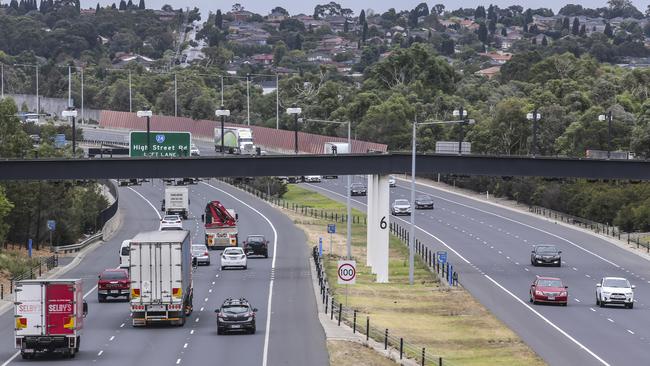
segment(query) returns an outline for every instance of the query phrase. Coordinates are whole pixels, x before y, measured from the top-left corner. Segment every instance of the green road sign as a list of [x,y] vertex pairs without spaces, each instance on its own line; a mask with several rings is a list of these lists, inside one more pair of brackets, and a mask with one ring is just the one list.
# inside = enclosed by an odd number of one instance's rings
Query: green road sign
[[150,149],[148,152],[147,139],[147,135],[146,131],[132,131],[130,134],[130,157],[137,157],[147,156],[158,157],[179,157],[190,156],[191,133],[187,132],[150,132]]

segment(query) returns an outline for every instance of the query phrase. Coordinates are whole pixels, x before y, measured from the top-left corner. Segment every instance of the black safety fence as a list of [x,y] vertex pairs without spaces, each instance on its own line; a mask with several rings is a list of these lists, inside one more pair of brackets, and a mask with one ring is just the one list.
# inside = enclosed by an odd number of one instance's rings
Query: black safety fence
[[[415,254],[420,257],[429,270],[438,274],[439,278],[444,281],[450,286],[459,286],[458,275],[453,266],[447,259],[447,253],[444,251],[444,256],[440,253],[434,250],[416,238],[414,241]],[[410,229],[402,226],[397,223],[393,222],[389,225],[390,233],[395,236],[405,245],[409,248],[410,242]]]
[[626,232],[615,226],[608,223],[601,223],[561,212],[538,206],[529,206],[529,212],[543,216],[550,219],[580,227],[594,232],[601,235],[608,236],[615,239],[622,240],[626,240],[628,245],[636,245],[637,249],[645,248],[647,253],[650,253],[650,243],[647,237],[640,233]]
[[30,279],[35,279],[41,276],[46,272],[58,266],[58,257],[56,254],[51,256],[37,258],[38,262],[22,272],[16,274],[11,277],[8,284],[0,283],[0,300],[8,299],[9,295],[14,293],[15,282]]
[[442,357],[429,348],[409,342],[403,335],[386,328],[381,328],[373,324],[370,316],[352,307],[345,305],[334,297],[320,256],[318,246],[313,247],[312,255],[316,268],[320,290],[320,300],[324,307],[325,314],[329,315],[330,319],[337,322],[340,327],[342,323],[352,328],[353,333],[359,333],[362,337],[365,336],[366,341],[371,339],[383,345],[383,349],[388,351],[390,349],[397,354],[400,360],[408,358],[416,361],[419,365],[426,366],[433,366],[454,365]]
[[[293,211],[302,215],[318,219],[328,220],[334,222],[338,222],[342,223],[347,222],[347,214],[320,209],[288,201],[278,197],[256,189],[245,183],[245,181],[225,178],[221,180],[231,185],[239,188],[257,197],[280,207]],[[352,223],[367,225],[367,217],[364,215],[351,215]]]

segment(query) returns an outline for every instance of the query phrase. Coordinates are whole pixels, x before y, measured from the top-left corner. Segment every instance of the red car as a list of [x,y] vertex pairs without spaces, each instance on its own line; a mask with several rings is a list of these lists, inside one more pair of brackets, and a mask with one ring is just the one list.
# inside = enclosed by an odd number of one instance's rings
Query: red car
[[557,303],[566,306],[568,301],[568,286],[564,285],[561,279],[552,277],[538,277],[533,282],[530,288],[530,300],[533,304],[542,303]]
[[98,302],[103,302],[109,297],[125,297],[127,302],[130,298],[130,279],[128,271],[125,269],[106,269],[99,275],[97,291],[98,291]]

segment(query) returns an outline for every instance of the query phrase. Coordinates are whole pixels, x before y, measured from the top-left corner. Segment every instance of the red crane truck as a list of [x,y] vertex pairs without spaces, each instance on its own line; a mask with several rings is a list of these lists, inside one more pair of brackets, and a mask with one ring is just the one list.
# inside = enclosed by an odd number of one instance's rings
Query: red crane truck
[[87,305],[83,299],[82,279],[41,279],[39,280],[26,280],[17,282],[15,288],[15,348],[19,349],[23,359],[30,359],[39,354],[52,353],[59,353],[69,357],[74,357],[79,350],[84,317],[87,313]]
[[224,249],[227,247],[234,247],[238,246],[237,214],[233,214],[218,201],[211,201],[206,205],[205,212],[202,216],[202,220],[204,224],[205,234],[205,240],[206,246],[210,249]]

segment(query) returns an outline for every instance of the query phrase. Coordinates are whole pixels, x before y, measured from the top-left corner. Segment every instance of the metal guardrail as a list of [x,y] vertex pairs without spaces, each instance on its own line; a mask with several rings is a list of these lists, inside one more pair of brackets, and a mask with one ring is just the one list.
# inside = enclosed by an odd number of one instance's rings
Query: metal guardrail
[[[9,290],[8,294],[12,294],[15,286],[15,282],[22,280],[29,279],[33,279],[42,276],[43,272],[47,272],[53,268],[58,266],[58,256],[56,255],[45,257],[39,257],[39,263],[34,265],[22,272],[17,274],[10,278],[9,283]],[[5,300],[5,287],[3,283],[0,283],[0,300]]]
[[64,254],[75,252],[79,251],[88,245],[101,239],[103,234],[102,232],[98,232],[79,243],[63,246],[58,246],[54,247],[54,253],[59,254],[63,253]]
[[110,141],[106,140],[88,139],[84,139],[79,141],[79,143],[83,143],[101,145],[109,146],[113,145],[118,146],[129,146],[129,142]]

